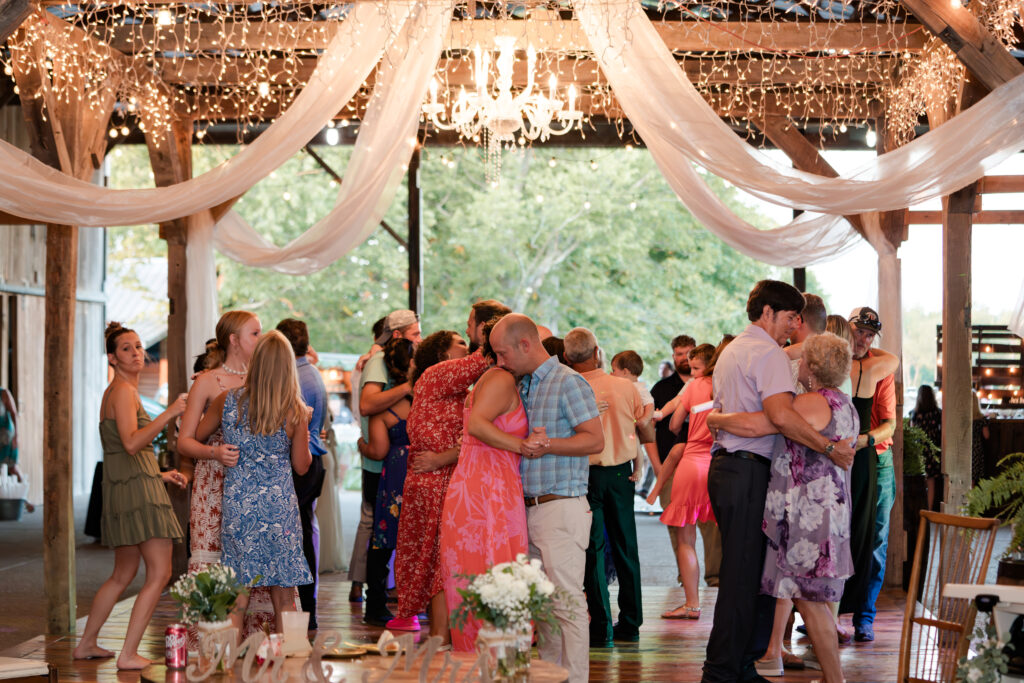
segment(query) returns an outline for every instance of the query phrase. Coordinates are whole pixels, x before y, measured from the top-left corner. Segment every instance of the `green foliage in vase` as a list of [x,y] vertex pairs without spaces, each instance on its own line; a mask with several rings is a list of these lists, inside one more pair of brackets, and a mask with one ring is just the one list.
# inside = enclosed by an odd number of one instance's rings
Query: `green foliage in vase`
[[989,615],[984,627],[978,625],[973,634],[975,656],[969,659],[966,655],[957,662],[956,680],[968,683],[1000,683],[1003,674],[1007,674],[1009,658],[1004,651],[1005,643],[1001,641],[993,623],[991,615]]
[[[184,623],[193,624],[200,621],[215,622],[227,620],[239,597],[249,593],[249,586],[238,579],[233,569],[222,564],[213,564],[202,570],[194,570],[183,576],[170,588],[170,597],[180,604],[181,618]],[[253,578],[253,584],[261,577]]]
[[993,514],[1004,523],[1012,526],[1013,534],[1004,556],[1024,553],[1024,453],[1019,452],[1007,455],[998,461],[999,474],[994,477],[981,480],[968,494],[964,513],[974,516]]
[[929,464],[938,465],[940,458],[940,449],[921,428],[912,425],[910,418],[903,418],[903,476],[925,476]]

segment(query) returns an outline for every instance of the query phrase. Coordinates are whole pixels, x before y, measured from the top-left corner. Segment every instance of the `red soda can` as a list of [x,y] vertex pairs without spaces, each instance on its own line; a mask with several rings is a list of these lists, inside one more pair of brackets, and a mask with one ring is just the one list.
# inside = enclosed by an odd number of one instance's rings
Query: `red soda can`
[[165,635],[165,664],[168,669],[184,669],[187,665],[187,628],[182,624],[171,624],[166,628]]

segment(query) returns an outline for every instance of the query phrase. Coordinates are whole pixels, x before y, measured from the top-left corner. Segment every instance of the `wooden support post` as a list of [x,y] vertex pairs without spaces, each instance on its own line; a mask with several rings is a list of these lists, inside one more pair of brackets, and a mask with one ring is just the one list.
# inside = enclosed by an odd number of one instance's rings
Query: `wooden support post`
[[[188,381],[191,371],[188,361],[187,338],[188,300],[186,290],[188,275],[187,245],[188,241],[188,219],[182,218],[159,225],[160,237],[167,241],[167,292],[169,303],[167,338],[168,386],[168,400],[188,391]],[[189,179],[192,174],[191,138],[193,125],[190,118],[174,117],[168,130],[156,131],[147,126],[146,139],[156,186],[167,186]],[[183,491],[175,487],[168,487],[168,492],[176,517],[184,530],[189,526],[190,496],[188,490]],[[175,544],[172,553],[172,578],[187,572],[187,548],[185,544]],[[168,441],[172,467],[180,468],[180,458],[176,446],[176,435],[172,433]]]
[[419,174],[421,153],[418,145],[413,152],[408,168],[408,268],[409,304],[410,309],[421,315],[423,310],[423,298],[422,275],[423,263],[421,230],[422,222],[422,199]]
[[801,267],[793,269],[793,280],[794,286],[801,292],[806,292],[806,268]]
[[973,183],[949,196],[944,202],[945,216],[943,228],[943,343],[942,363],[943,373],[942,449],[943,471],[946,482],[944,500],[947,512],[957,514],[971,486],[972,421],[973,395],[971,353],[971,271],[972,217],[977,185]]
[[44,451],[43,556],[45,579],[47,630],[50,634],[71,633],[75,631],[76,610],[74,508],[72,478],[73,434],[73,371],[78,249],[78,228],[73,226],[47,225],[45,322],[44,339]]

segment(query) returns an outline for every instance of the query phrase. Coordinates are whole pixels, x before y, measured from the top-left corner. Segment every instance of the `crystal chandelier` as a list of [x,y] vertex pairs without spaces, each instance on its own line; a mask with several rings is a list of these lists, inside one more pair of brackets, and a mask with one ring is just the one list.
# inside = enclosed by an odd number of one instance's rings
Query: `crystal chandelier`
[[437,101],[438,83],[432,79],[430,86],[430,102],[423,105],[423,112],[437,130],[455,130],[463,138],[483,142],[488,154],[488,181],[495,183],[500,175],[501,145],[513,146],[518,136],[521,142],[538,140],[545,141],[553,135],[563,135],[582,122],[582,111],[576,109],[576,88],[571,83],[567,89],[567,105],[557,97],[557,78],[551,74],[547,96],[535,84],[536,51],[531,45],[527,51],[527,85],[518,95],[512,92],[516,37],[501,36],[494,38],[498,47],[497,74],[493,87],[488,88],[491,54],[477,46],[473,49],[476,92],[469,93],[462,86],[448,116],[444,104]]

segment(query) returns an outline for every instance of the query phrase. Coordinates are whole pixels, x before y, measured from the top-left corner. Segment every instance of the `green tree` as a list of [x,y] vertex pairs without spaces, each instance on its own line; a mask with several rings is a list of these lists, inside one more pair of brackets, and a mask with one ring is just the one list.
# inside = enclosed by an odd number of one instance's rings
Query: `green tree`
[[[497,298],[562,334],[575,325],[593,328],[608,354],[632,347],[646,359],[652,378],[657,362],[669,355],[668,340],[682,332],[715,344],[723,332],[738,333],[745,325],[744,301],[753,282],[764,277],[779,277],[781,272],[740,254],[703,229],[677,199],[645,150],[522,150],[504,153],[501,185],[486,185],[483,152],[476,148],[426,148],[422,157],[424,264],[424,331],[445,328],[463,330],[470,303],[480,298]],[[368,346],[372,322],[392,309],[407,307],[407,253],[382,227],[344,258],[317,273],[298,277],[247,267],[218,255],[221,307],[253,309],[268,327],[287,316],[306,320],[314,344],[319,350],[361,352]],[[247,193],[235,207],[262,235],[283,246],[331,210],[338,188],[310,155],[301,152]],[[153,227],[111,230],[111,259],[135,255],[158,256],[165,250]],[[112,168],[114,186],[137,187],[152,183],[145,147],[121,147]],[[704,178],[734,211],[755,224],[768,221],[743,201],[735,189],[711,175]],[[193,151],[196,175],[216,165],[236,151],[233,147],[200,146]],[[406,226],[406,192],[401,187],[384,219],[402,235]],[[350,148],[322,146],[317,152],[342,176]]]

